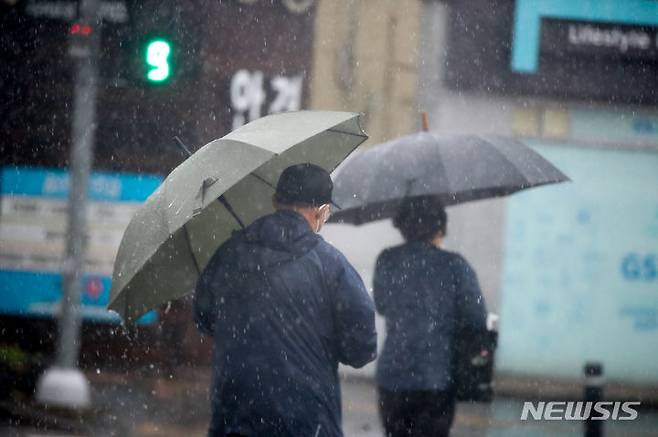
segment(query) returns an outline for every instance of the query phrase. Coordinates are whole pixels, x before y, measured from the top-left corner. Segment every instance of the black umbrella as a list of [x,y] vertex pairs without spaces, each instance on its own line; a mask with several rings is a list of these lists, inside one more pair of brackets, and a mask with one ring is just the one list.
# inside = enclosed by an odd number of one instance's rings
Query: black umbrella
[[335,177],[335,202],[342,208],[331,216],[331,221],[358,224],[393,217],[401,201],[408,196],[438,195],[446,206],[481,199],[503,196],[525,189],[537,186],[568,181],[568,177],[537,153],[519,141],[503,137],[457,136],[440,136],[424,131],[415,134],[398,138],[355,154],[339,168]]

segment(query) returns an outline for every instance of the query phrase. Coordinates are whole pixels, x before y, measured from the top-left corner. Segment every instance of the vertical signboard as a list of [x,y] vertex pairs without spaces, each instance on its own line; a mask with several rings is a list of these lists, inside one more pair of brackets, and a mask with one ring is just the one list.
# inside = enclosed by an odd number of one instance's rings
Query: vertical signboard
[[[0,314],[42,317],[54,317],[59,310],[62,288],[62,271],[64,264],[68,211],[69,174],[62,170],[20,167],[6,167],[1,170],[0,201]],[[150,176],[114,173],[93,173],[90,179],[89,190],[90,201],[87,212],[88,230],[87,256],[85,262],[85,275],[83,279],[82,314],[85,319],[106,322],[119,322],[119,316],[104,309],[108,301],[114,259],[124,231],[133,215],[143,202],[159,185],[161,178]],[[153,321],[155,316],[152,312],[143,322]]]
[[560,146],[538,146],[537,150],[567,174],[574,182],[522,192],[509,199],[506,230],[502,292],[501,326],[497,369],[529,374],[580,377],[585,361],[603,362],[606,375],[612,379],[650,383],[658,382],[658,241],[658,153],[594,149]]

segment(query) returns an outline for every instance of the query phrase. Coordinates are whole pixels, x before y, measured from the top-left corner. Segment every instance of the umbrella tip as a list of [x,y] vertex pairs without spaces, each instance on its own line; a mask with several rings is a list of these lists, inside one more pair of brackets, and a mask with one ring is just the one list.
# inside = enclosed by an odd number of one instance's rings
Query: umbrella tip
[[428,113],[425,111],[423,111],[422,113],[421,111],[422,129],[422,130],[426,132],[429,131],[429,122]]
[[174,136],[173,139],[174,141],[177,145],[186,155],[188,157],[192,155],[192,153],[178,136]]

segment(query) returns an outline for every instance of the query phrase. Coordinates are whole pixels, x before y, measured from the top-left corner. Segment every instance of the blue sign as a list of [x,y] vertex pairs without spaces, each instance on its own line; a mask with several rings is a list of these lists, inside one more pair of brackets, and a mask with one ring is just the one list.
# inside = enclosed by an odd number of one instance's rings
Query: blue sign
[[542,18],[549,18],[571,20],[639,25],[658,26],[658,3],[654,0],[516,0],[512,49],[511,69],[519,73],[535,73],[538,67],[540,44],[541,22]]
[[[54,317],[59,313],[63,285],[61,272],[65,254],[68,217],[69,175],[64,170],[24,167],[7,167],[0,170],[0,313],[23,316]],[[137,174],[94,172],[89,179],[88,232],[87,256],[85,262],[86,273],[82,280],[81,310],[83,319],[100,322],[120,322],[119,315],[105,310],[109,299],[113,262],[124,230],[134,213],[161,182],[161,177]],[[141,319],[141,323],[150,323],[156,320],[152,311]]]

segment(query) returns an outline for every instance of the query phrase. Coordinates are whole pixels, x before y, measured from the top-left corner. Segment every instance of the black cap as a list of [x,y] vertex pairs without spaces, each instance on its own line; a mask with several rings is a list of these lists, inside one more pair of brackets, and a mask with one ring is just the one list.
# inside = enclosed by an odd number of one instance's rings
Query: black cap
[[278,201],[288,204],[305,204],[315,206],[332,203],[332,197],[333,183],[328,172],[323,168],[313,164],[307,163],[290,166],[286,168],[282,173],[277,184],[276,191],[276,197]]

